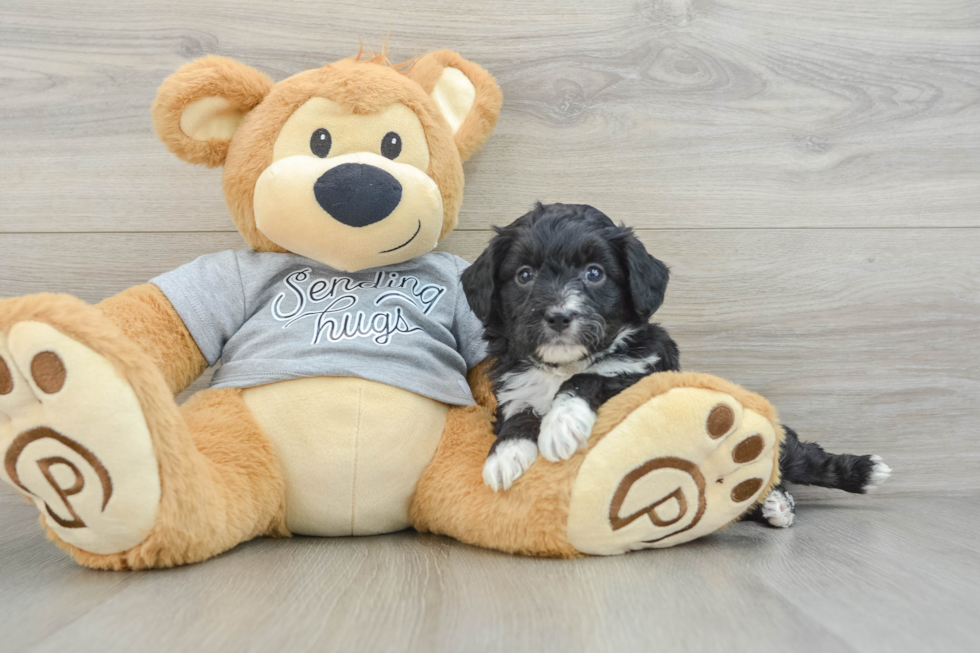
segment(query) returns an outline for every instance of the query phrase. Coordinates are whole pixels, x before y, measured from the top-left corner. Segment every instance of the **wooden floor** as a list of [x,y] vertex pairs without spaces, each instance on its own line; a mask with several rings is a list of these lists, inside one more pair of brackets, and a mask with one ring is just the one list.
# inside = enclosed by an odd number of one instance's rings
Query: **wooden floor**
[[152,133],[149,108],[158,84],[182,63],[211,52],[239,59],[279,78],[356,53],[359,38],[377,47],[389,33],[392,59],[449,46],[491,70],[506,97],[497,132],[465,168],[468,184],[459,228],[442,246],[472,260],[486,243],[490,226],[509,223],[537,200],[589,203],[636,228],[648,248],[672,267],[672,283],[659,318],[680,343],[686,368],[719,374],[767,396],[796,430],[833,450],[880,453],[896,472],[874,498],[802,493],[799,525],[783,532],[743,524],[709,540],[671,551],[566,563],[522,560],[412,534],[359,540],[257,542],[192,569],[143,574],[100,574],[79,569],[42,539],[31,508],[0,487],[0,650],[136,650],[331,648],[335,650],[748,650],[760,640],[765,650],[978,650],[977,517],[980,491],[980,4],[972,0],[795,0],[681,0],[405,1],[113,0],[101,1],[3,0],[0,11],[0,298],[47,290],[69,292],[94,302],[208,252],[243,246],[222,203],[220,171],[191,167],[170,156]]
[[777,530],[748,522],[675,549],[572,561],[530,560],[470,547],[439,537],[409,533],[350,539],[304,538],[254,541],[207,563],[177,570],[130,573],[97,572],[78,567],[45,541],[36,526],[36,510],[7,493],[0,501],[0,649],[13,652],[116,651],[440,651],[491,652],[756,651],[760,653],[859,652],[974,652],[980,649],[976,615],[980,595],[979,496],[811,498],[790,530]]

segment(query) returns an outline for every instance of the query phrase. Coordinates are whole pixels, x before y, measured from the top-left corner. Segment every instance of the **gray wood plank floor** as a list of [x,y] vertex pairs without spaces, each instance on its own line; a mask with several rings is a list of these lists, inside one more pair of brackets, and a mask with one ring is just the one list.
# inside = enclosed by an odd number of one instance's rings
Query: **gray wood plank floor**
[[35,527],[36,511],[19,499],[6,494],[0,502],[0,626],[4,651],[267,651],[271,650],[402,651],[753,651],[774,653],[824,651],[977,651],[980,644],[976,623],[977,589],[980,584],[980,534],[976,520],[963,517],[980,512],[980,496],[811,498],[790,530],[777,530],[748,522],[676,549],[573,561],[529,560],[474,548],[444,538],[407,533],[355,539],[256,540],[207,563],[175,570],[133,573],[96,572],[78,567],[47,542]]
[[168,154],[152,133],[148,108],[162,79],[188,60],[213,52],[245,61],[277,79],[355,53],[359,38],[376,48],[388,33],[394,60],[444,46],[459,50],[497,75],[506,99],[496,134],[469,163],[460,227],[441,247],[473,260],[496,225],[509,223],[537,200],[590,203],[636,228],[646,245],[673,268],[672,284],[659,318],[681,344],[685,368],[717,373],[771,398],[785,421],[832,450],[881,453],[897,472],[877,497],[850,497],[819,490],[799,491],[800,521],[786,532],[745,524],[676,550],[567,562],[518,559],[412,533],[366,539],[257,541],[208,563],[184,569],[140,574],[97,573],[79,568],[41,536],[34,509],[0,487],[0,650],[573,650],[974,651],[980,649],[980,566],[976,542],[980,501],[980,24],[980,3],[970,0],[844,2],[840,0],[557,0],[460,3],[452,0],[337,0],[330,2],[235,0],[105,1],[3,0],[0,11],[0,298],[42,291],[72,292],[92,303],[208,252],[243,246],[223,206],[220,171],[187,166]]

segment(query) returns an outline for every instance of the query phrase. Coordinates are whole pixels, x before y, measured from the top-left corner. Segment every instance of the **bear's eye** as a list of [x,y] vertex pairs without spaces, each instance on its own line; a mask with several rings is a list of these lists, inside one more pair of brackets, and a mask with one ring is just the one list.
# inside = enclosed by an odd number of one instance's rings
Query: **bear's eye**
[[313,133],[310,140],[310,148],[312,153],[320,158],[324,158],[328,155],[332,145],[332,139],[328,129],[320,128]]
[[585,273],[585,277],[587,281],[595,283],[600,282],[604,278],[605,274],[601,266],[594,264],[587,266]]
[[528,283],[533,280],[534,276],[534,272],[532,268],[528,266],[522,266],[517,272],[515,276],[517,281],[519,285],[524,285]]
[[402,148],[402,140],[399,134],[393,131],[387,133],[383,138],[381,144],[381,154],[385,157],[393,160],[397,158],[401,152]]

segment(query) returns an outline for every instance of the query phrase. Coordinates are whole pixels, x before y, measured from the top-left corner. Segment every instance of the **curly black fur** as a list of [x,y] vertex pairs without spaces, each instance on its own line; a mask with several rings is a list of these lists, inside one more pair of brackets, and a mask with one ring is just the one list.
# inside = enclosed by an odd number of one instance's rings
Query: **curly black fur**
[[[497,443],[510,438],[536,439],[542,418],[555,396],[563,393],[584,400],[592,410],[651,372],[680,370],[678,347],[663,328],[648,321],[664,300],[669,274],[667,266],[649,254],[633,232],[589,205],[540,204],[505,228],[499,228],[485,252],[462,274],[463,287],[473,311],[484,324],[490,359],[495,360],[490,373],[498,395]],[[783,482],[827,487],[863,494],[872,483],[876,462],[871,456],[827,454],[817,443],[801,442],[794,430],[784,426],[786,439],[779,456]],[[560,376],[568,370],[561,385],[550,388],[551,397],[528,397],[536,387],[527,382],[529,375]],[[555,344],[574,348],[583,358],[557,362],[547,359]],[[566,312],[569,331],[557,330],[549,317],[569,303],[569,296],[574,297],[574,310]],[[601,283],[589,283],[584,271],[596,264],[605,274]],[[529,270],[534,282],[521,283],[521,270]],[[519,396],[511,389],[520,383],[531,388]],[[765,521],[759,508],[746,518]]]
[[[498,391],[497,443],[517,437],[536,441],[542,413],[556,394],[564,393],[584,400],[592,410],[648,374],[679,368],[678,347],[663,328],[647,321],[663,302],[669,275],[667,266],[649,254],[628,226],[619,225],[589,205],[537,204],[534,209],[507,227],[499,228],[486,251],[462,274],[463,287],[473,311],[483,323],[492,365],[489,374]],[[565,381],[553,387],[551,396],[532,398],[530,403],[508,391],[508,386],[527,385],[529,376],[536,374]],[[520,281],[522,269],[533,278],[533,283]],[[588,269],[599,270],[599,277],[590,281]]]

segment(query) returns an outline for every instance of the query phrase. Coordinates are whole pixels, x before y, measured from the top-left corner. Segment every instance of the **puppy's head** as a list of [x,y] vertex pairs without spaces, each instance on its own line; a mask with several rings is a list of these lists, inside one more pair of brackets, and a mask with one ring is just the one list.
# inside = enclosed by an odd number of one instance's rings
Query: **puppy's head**
[[668,279],[668,267],[648,253],[629,227],[618,225],[590,205],[538,204],[534,209],[497,233],[484,253],[462,275],[463,286],[472,309],[486,327],[492,355],[500,356],[504,351],[494,351],[495,344],[513,356],[557,365],[574,362],[609,347],[625,328],[643,326],[663,302]]

